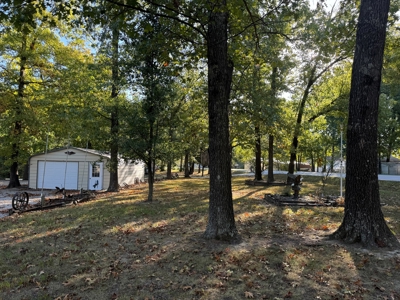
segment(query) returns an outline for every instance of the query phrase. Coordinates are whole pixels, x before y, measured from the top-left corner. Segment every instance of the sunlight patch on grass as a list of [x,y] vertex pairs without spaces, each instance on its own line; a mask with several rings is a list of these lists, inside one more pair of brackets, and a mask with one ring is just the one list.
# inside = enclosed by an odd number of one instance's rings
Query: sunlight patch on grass
[[[170,299],[253,299],[375,299],[400,295],[400,289],[394,284],[400,280],[398,257],[383,257],[358,250],[354,247],[319,241],[315,242],[312,238],[326,234],[337,227],[343,217],[343,208],[314,208],[280,207],[266,204],[263,199],[264,193],[272,192],[270,187],[257,187],[243,185],[247,177],[239,178],[233,178],[235,221],[242,238],[241,244],[227,244],[220,241],[205,240],[201,237],[207,225],[208,211],[208,179],[179,179],[155,183],[154,203],[144,203],[147,190],[123,190],[117,194],[107,195],[106,199],[99,199],[69,207],[5,218],[0,224],[0,256],[7,264],[0,265],[0,299],[56,299],[73,293],[75,298],[90,299],[131,299],[164,299],[167,294]],[[383,206],[390,229],[399,228],[397,204]],[[305,179],[305,186],[315,189],[319,187],[319,179]],[[328,181],[327,191],[334,191],[338,188]],[[272,188],[280,194],[289,187]],[[388,192],[387,197],[396,198]]]

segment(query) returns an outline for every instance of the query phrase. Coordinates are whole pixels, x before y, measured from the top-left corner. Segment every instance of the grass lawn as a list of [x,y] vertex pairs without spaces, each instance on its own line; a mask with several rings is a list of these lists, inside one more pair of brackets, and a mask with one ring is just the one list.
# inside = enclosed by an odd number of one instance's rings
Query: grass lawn
[[[147,184],[115,193],[105,193],[93,201],[51,210],[26,213],[0,219],[0,299],[86,299],[90,300],[115,299],[284,299],[400,299],[400,251],[390,251],[383,249],[365,250],[356,245],[347,245],[324,238],[341,224],[343,213],[342,207],[276,207],[263,200],[266,193],[281,194],[291,192],[288,186],[271,187],[247,186],[243,183],[248,177],[233,177],[233,193],[237,227],[242,237],[242,243],[235,245],[201,238],[207,224],[208,202],[208,178],[177,179],[155,183],[155,202],[146,204]],[[399,208],[400,182],[380,182],[382,208],[389,226],[400,239]],[[321,178],[305,176],[301,194],[321,193]],[[329,178],[322,192],[326,195],[339,195],[339,178]],[[276,180],[284,180],[284,175],[276,176]]]

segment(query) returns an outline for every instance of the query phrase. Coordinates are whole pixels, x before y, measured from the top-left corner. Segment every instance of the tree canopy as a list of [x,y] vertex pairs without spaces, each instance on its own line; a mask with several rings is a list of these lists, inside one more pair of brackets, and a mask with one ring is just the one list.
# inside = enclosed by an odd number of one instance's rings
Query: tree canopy
[[[332,169],[337,155],[340,127],[351,133],[347,125],[349,101],[352,97],[350,86],[352,58],[356,40],[357,17],[361,6],[357,1],[340,1],[333,7],[328,7],[325,1],[318,1],[314,7],[309,1],[257,1],[195,0],[166,2],[157,0],[133,1],[104,0],[46,1],[25,1],[5,0],[0,5],[0,35],[1,75],[0,132],[2,160],[10,171],[10,186],[18,186],[18,171],[30,155],[43,150],[48,136],[51,148],[72,144],[110,152],[112,157],[108,167],[111,173],[110,190],[118,191],[117,162],[119,156],[129,160],[141,159],[146,162],[149,173],[149,198],[151,202],[155,165],[167,164],[169,169],[183,156],[187,162],[206,150],[209,155],[210,184],[209,221],[204,234],[206,238],[234,240],[240,238],[235,226],[231,186],[231,169],[234,159],[254,163],[256,180],[261,180],[263,167],[269,165],[272,174],[274,163],[285,166],[291,174],[305,160],[326,170]],[[379,156],[389,158],[398,149],[400,137],[397,72],[399,62],[397,53],[398,35],[393,26],[396,22],[397,1],[393,1],[386,26],[389,30],[384,61],[383,83],[380,98],[377,144]]]

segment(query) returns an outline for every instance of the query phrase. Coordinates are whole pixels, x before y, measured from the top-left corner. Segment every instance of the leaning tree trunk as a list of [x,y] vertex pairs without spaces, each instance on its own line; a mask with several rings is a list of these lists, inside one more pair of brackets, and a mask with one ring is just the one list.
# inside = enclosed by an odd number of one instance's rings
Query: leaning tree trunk
[[229,135],[229,119],[228,115],[229,99],[233,69],[233,64],[228,58],[228,11],[226,0],[215,0],[209,13],[207,38],[208,64],[208,101],[209,123],[209,156],[210,186],[208,223],[204,235],[205,238],[212,239],[218,239],[231,241],[238,239],[238,234],[235,223],[233,205],[231,182],[231,151]]
[[273,171],[274,173],[274,163],[273,159],[274,155],[273,151],[274,147],[273,148],[274,142],[274,136],[270,134],[268,142],[269,142],[268,151],[268,182],[271,183],[275,181]]
[[379,187],[377,169],[377,126],[382,64],[389,4],[390,0],[362,0],[361,5],[356,40],[356,46],[353,65],[349,109],[347,136],[347,148],[345,206],[344,218],[342,224],[332,236],[350,243],[359,242],[365,247],[384,246],[399,246],[399,243],[385,222],[380,203]]
[[255,129],[256,142],[255,153],[255,180],[262,180],[262,176],[261,159],[262,154],[261,151],[261,137],[260,130],[259,126],[256,126]]
[[298,144],[298,138],[300,134],[301,125],[305,107],[311,88],[315,81],[315,77],[314,76],[316,70],[316,66],[315,64],[313,68],[311,71],[311,75],[308,80],[306,88],[304,91],[300,104],[295,126],[294,131],[291,148],[289,167],[288,173],[293,174],[295,169],[295,163],[297,154]]
[[119,67],[118,63],[119,53],[119,26],[114,26],[112,33],[112,49],[113,53],[112,60],[112,83],[111,98],[113,102],[112,110],[111,115],[111,122],[110,133],[111,137],[110,150],[110,164],[109,168],[110,176],[109,186],[107,191],[112,192],[119,192],[118,171],[118,162],[119,140],[119,123],[118,104],[117,100],[118,96],[119,76]]

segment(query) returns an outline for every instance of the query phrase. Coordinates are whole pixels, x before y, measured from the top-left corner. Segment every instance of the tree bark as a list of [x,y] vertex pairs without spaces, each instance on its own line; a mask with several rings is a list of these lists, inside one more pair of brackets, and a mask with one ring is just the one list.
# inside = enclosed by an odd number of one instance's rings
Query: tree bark
[[184,177],[186,178],[190,178],[189,171],[189,151],[186,150],[185,152],[184,163]]
[[273,151],[274,147],[273,148],[274,142],[274,136],[270,134],[269,137],[268,144],[269,142],[268,151],[268,182],[271,183],[275,181],[273,172],[274,170],[274,163],[273,159],[274,155]]
[[167,179],[171,179],[173,178],[172,175],[172,161],[169,159],[167,163],[167,173],[166,175]]
[[107,190],[109,192],[119,192],[118,165],[118,157],[119,147],[118,143],[119,127],[118,112],[118,108],[114,106],[111,116],[111,134],[110,157],[110,163],[109,167],[110,177],[109,186]]
[[154,178],[153,161],[151,157],[147,162],[146,164],[148,168],[148,188],[149,186],[148,193],[147,202],[152,202],[153,200],[154,182]]
[[110,148],[110,164],[109,168],[110,176],[109,186],[107,190],[109,192],[119,192],[118,171],[118,163],[119,141],[119,122],[118,105],[117,101],[119,90],[118,92],[119,80],[119,66],[118,62],[119,54],[119,36],[120,34],[118,25],[113,27],[112,34],[112,52],[113,50],[112,59],[112,84],[111,99],[113,103],[111,115],[110,133],[111,137]]
[[315,164],[314,157],[313,153],[311,153],[311,172],[315,172]]
[[332,155],[331,153],[330,169],[332,173],[334,169],[334,156],[335,146],[332,142],[332,147],[331,151]]
[[29,180],[29,165],[27,162],[24,167],[23,175],[22,179],[23,177],[23,180]]
[[[274,136],[273,134],[269,134],[268,139],[268,177],[267,182],[271,183],[275,181],[273,171],[274,173]],[[277,99],[277,93],[278,89],[277,84],[278,72],[278,68],[279,67],[275,66],[272,68],[271,81],[271,92],[273,103],[276,103]]]
[[190,162],[189,175],[192,175],[194,172],[195,162],[193,161]]
[[255,180],[262,180],[262,176],[261,157],[262,156],[261,149],[261,138],[260,127],[256,125],[255,130],[256,141],[255,146]]
[[390,0],[362,0],[361,4],[356,39],[356,46],[353,64],[351,89],[350,93],[349,114],[347,132],[347,151],[344,218],[340,227],[332,236],[349,243],[359,242],[365,247],[383,247],[400,246],[398,241],[388,227],[381,210],[377,169],[377,129],[379,97],[383,56],[386,32],[386,27]]
[[291,148],[290,159],[288,171],[288,173],[293,174],[295,169],[296,155],[298,144],[298,137],[296,136],[294,136],[292,142]]
[[226,0],[215,0],[210,11],[208,23],[207,40],[208,72],[208,102],[209,124],[209,160],[210,186],[208,223],[203,236],[208,239],[217,239],[230,241],[234,241],[238,239],[238,232],[236,228],[234,216],[233,205],[231,181],[231,149],[229,135],[229,118],[228,114],[229,100],[233,69],[233,64],[228,58],[228,10]]
[[149,132],[148,153],[148,158],[147,162],[148,172],[148,187],[149,187],[148,191],[148,195],[147,202],[153,202],[154,182],[155,165],[154,162],[154,154],[153,150],[154,150],[153,146],[154,132],[154,122],[150,121],[149,124],[150,125]]
[[[173,155],[171,153],[168,157],[167,162],[167,169],[166,178],[169,179],[173,179],[172,172],[173,159]],[[172,144],[174,142],[173,135],[173,127],[171,126],[170,125],[168,130],[169,132],[169,140]]]

